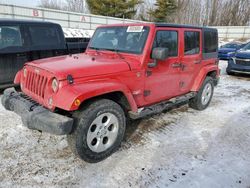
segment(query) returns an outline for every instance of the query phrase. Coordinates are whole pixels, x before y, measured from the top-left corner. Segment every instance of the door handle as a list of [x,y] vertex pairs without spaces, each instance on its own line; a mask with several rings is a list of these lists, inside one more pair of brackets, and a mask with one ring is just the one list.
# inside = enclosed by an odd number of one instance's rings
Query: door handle
[[17,57],[25,57],[26,55],[26,53],[19,53],[18,52]]
[[175,62],[177,63],[173,63],[172,66],[174,68],[181,68],[181,70],[184,70],[185,69],[187,65],[184,64],[180,62]]
[[200,64],[201,62],[201,60],[198,60],[194,61],[194,64]]
[[182,63],[178,62],[174,63],[172,65],[173,68],[178,68],[182,67]]

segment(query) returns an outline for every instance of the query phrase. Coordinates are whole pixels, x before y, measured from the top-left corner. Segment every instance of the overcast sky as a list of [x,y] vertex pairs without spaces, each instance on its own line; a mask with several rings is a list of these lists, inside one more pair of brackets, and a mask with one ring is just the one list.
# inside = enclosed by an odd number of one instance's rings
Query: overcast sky
[[38,5],[39,4],[39,0],[0,0],[0,3],[3,3],[16,5],[27,6],[34,7]]

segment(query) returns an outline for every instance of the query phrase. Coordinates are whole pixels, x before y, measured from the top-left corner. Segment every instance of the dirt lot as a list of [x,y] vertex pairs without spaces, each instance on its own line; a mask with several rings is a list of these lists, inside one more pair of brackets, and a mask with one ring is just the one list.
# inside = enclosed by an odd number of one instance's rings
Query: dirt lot
[[201,112],[190,109],[186,106],[130,124],[124,141],[120,150],[106,160],[97,164],[88,164],[78,159],[71,153],[64,136],[56,136],[29,130],[22,126],[19,117],[13,113],[6,111],[0,105],[0,183],[0,187],[36,187],[40,186],[51,187],[168,187],[228,187],[250,187],[250,77],[232,77],[225,74],[226,62],[221,61],[222,74],[220,84],[216,89],[212,103],[208,109]]

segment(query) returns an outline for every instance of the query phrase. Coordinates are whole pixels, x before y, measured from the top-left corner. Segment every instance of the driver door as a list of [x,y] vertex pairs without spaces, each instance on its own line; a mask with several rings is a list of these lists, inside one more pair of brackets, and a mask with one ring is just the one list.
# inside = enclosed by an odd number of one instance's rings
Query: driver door
[[[145,85],[144,96],[146,104],[150,104],[158,102],[172,98],[180,94],[180,74],[181,70],[180,63],[179,51],[180,43],[179,37],[180,33],[180,29],[176,28],[167,28],[165,29],[161,28],[156,30],[154,42],[151,51],[156,47],[161,47],[168,48],[169,53],[168,54],[168,58],[162,61],[158,61],[157,65],[152,68],[147,67],[146,70]],[[154,61],[150,56],[149,61],[150,62]]]

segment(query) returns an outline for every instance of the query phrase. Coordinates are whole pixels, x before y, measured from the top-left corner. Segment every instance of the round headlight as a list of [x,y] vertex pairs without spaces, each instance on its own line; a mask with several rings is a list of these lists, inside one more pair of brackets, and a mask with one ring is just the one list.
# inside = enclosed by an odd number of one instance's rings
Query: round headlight
[[23,75],[25,79],[27,76],[27,69],[25,67],[23,70]]
[[55,77],[52,81],[52,89],[55,94],[58,90],[59,85],[57,80]]

